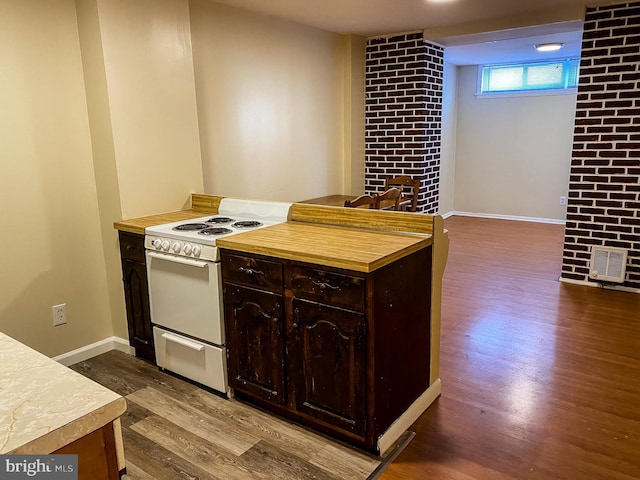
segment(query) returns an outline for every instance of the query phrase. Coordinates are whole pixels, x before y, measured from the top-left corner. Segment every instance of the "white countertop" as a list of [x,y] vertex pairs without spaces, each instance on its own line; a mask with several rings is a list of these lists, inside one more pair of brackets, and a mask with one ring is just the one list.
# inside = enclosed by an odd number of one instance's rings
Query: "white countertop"
[[126,409],[126,402],[123,397],[0,332],[0,454],[43,454],[50,453],[72,442],[118,418]]

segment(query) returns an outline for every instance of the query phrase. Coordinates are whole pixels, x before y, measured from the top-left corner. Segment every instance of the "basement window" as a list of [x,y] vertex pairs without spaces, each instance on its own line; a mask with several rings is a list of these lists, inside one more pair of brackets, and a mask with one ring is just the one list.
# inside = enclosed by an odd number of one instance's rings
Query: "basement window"
[[478,95],[514,94],[549,93],[575,92],[578,81],[579,58],[571,58],[567,59],[541,62],[513,63],[507,64],[479,65],[478,86]]

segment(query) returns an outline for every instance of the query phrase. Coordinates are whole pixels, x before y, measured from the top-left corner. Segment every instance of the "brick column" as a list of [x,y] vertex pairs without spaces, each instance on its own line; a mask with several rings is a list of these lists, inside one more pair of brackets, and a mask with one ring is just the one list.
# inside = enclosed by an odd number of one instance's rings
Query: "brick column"
[[365,107],[366,129],[365,193],[370,194],[381,192],[384,187],[384,178],[390,176],[405,175],[422,180],[418,204],[418,211],[437,214],[438,206],[441,136],[442,97],[444,62],[444,50],[439,46],[426,43],[421,32],[388,37],[368,39],[366,51],[366,100]]
[[627,248],[629,252],[626,280],[623,286],[640,289],[640,32],[640,1],[592,8],[587,8],[584,28],[569,191],[562,272],[562,278],[588,282],[590,250],[593,245]]

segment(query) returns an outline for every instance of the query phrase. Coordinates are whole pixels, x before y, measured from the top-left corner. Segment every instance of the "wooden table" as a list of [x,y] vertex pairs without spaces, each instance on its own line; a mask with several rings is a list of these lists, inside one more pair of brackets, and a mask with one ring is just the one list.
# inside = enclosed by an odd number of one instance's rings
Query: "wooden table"
[[[357,197],[353,195],[344,195],[335,194],[306,200],[296,203],[312,204],[321,205],[338,206],[343,207],[346,200],[351,200]],[[394,201],[391,200],[383,202],[380,208],[382,210],[393,210],[394,205]]]
[[357,196],[351,195],[341,195],[336,194],[305,200],[297,203],[314,204],[320,205],[339,206],[344,206],[344,202],[347,200],[351,200]]

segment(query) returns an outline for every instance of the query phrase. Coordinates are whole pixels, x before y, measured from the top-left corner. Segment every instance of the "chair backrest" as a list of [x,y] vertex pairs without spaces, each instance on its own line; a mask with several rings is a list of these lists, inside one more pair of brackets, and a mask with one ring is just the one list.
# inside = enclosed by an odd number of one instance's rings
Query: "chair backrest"
[[[417,211],[417,204],[419,193],[421,183],[419,179],[414,179],[405,175],[394,177],[389,177],[385,179],[385,190],[395,186],[400,188],[403,192],[400,202],[401,206],[407,205],[409,211]],[[409,195],[404,193],[404,187],[408,187],[413,192]]]
[[374,196],[374,209],[380,209],[399,210],[400,204],[401,190],[393,187],[386,190],[382,193],[378,194]]
[[367,208],[374,208],[374,198],[368,195],[361,195],[351,200],[346,200],[344,203],[344,207],[354,207],[367,206]]

